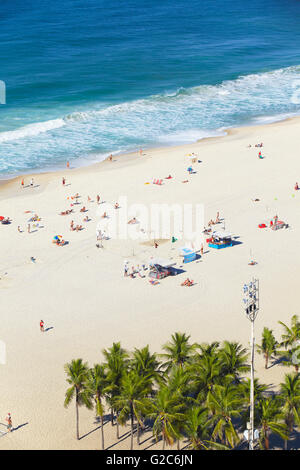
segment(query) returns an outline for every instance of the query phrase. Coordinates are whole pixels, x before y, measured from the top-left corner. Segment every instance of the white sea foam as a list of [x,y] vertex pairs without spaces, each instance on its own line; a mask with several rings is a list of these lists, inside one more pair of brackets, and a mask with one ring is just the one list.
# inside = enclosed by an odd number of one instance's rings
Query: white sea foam
[[212,137],[218,137],[226,135],[225,131],[220,129],[215,131],[207,130],[192,129],[192,130],[183,131],[175,133],[164,135],[159,138],[159,142],[169,145],[172,144],[184,144],[194,142],[205,138]]
[[56,120],[51,120],[43,122],[33,123],[12,131],[9,131],[0,133],[0,143],[22,139],[28,137],[36,136],[47,131],[59,128],[65,125],[64,119],[54,119]]
[[[296,66],[277,70],[244,76],[215,85],[203,85],[186,89],[182,88],[177,90],[132,101],[111,105],[100,103],[90,103],[86,109],[75,110],[57,119],[34,123],[15,130],[0,133],[0,141],[2,148],[0,159],[0,172],[13,171],[17,169],[37,168],[71,159],[81,162],[85,159],[93,159],[96,153],[101,158],[111,152],[128,151],[141,147],[145,148],[162,144],[168,145],[192,142],[205,137],[223,135],[223,128],[272,122],[294,115],[300,115],[300,106],[293,98],[300,83],[300,67]],[[55,115],[56,110],[51,110],[51,116]]]

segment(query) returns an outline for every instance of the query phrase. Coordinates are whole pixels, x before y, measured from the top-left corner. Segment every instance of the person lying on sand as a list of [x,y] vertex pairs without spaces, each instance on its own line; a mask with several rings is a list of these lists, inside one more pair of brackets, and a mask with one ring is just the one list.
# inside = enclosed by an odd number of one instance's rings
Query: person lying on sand
[[83,220],[84,222],[88,222],[90,220],[88,216],[86,216]]
[[82,230],[83,226],[82,228],[82,225],[76,225],[75,229],[76,231],[77,232],[81,230]]
[[170,174],[169,176],[164,179],[172,179],[172,176]]
[[182,284],[181,282],[181,286],[193,286],[194,282],[194,281],[189,279],[188,277]]
[[102,218],[107,218],[108,217],[106,212],[105,211],[101,217]]
[[11,223],[11,219],[8,217],[4,218],[1,222],[3,224],[10,224]]
[[80,212],[86,212],[86,208],[84,205],[80,210]]
[[116,202],[114,206],[115,209],[118,209],[120,207],[118,203]]
[[69,210],[63,211],[59,214],[62,215],[68,215],[73,212],[73,209],[71,209]]
[[131,219],[128,221],[128,224],[133,224],[137,223],[137,219],[135,217]]

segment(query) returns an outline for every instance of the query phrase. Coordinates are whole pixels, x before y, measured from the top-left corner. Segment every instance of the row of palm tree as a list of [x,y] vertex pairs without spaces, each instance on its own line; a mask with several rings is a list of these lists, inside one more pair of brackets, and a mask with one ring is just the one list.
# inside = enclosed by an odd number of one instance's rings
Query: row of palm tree
[[[276,358],[284,365],[294,367],[297,373],[299,369],[300,355],[299,353],[299,361],[297,360],[298,348],[300,350],[300,322],[298,316],[294,315],[291,319],[291,325],[289,326],[280,321],[279,324],[283,327],[284,331],[281,337],[281,341],[277,341],[272,330],[266,327],[263,330],[261,342],[257,347],[258,353],[263,354],[265,361],[265,368],[268,368],[270,359]],[[283,350],[279,349],[283,347]]]
[[[163,449],[176,443],[179,450],[182,441],[187,448],[200,450],[217,449],[232,449],[241,446],[249,415],[250,380],[246,377],[249,370],[247,350],[239,343],[226,341],[222,343],[200,344],[190,342],[190,337],[183,333],[175,333],[169,342],[162,346],[163,354],[151,353],[148,346],[141,349],[135,349],[131,354],[122,348],[120,343],[114,343],[112,347],[103,351],[104,362],[91,368],[81,359],[73,360],[65,366],[69,387],[66,392],[65,399],[66,408],[75,399],[76,417],[76,438],[80,439],[79,428],[79,407],[83,406],[94,410],[100,420],[101,440],[101,448],[105,449],[104,428],[105,414],[110,410],[111,425],[116,425],[116,440],[119,440],[119,426],[130,422],[130,449],[133,449],[135,437],[138,447],[141,442],[141,435],[145,429],[151,429],[156,440],[162,440]],[[259,446],[263,449],[269,449],[271,435],[277,435],[282,439],[286,448],[289,440],[300,423],[300,374],[296,371],[286,375],[277,392],[272,391],[270,387],[255,380],[254,394],[255,398],[255,425],[259,432]],[[263,354],[268,351],[268,360],[275,353],[261,344]],[[285,330],[284,337],[288,348],[291,343],[289,333]],[[264,330],[262,343],[268,337]]]

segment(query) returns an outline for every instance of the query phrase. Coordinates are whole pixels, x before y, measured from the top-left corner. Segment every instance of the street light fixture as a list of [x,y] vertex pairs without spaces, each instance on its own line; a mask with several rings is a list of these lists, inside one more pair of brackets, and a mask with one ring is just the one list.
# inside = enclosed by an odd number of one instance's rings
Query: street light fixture
[[259,309],[259,279],[254,279],[246,285],[245,283],[243,287],[244,299],[243,297],[244,309],[247,317],[251,322],[251,367],[250,390],[250,418],[249,441],[249,450],[253,450],[254,444],[254,349],[255,345],[254,332],[254,323],[258,313]]

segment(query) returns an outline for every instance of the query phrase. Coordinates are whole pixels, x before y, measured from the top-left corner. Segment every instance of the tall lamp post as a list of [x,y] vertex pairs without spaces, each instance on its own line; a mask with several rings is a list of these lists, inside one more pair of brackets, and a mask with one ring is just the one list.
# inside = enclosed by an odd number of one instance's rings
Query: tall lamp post
[[243,301],[244,305],[244,309],[247,317],[251,322],[251,363],[250,396],[250,427],[248,435],[249,437],[249,450],[253,450],[254,446],[254,349],[255,345],[254,332],[254,323],[258,313],[259,309],[259,279],[254,279],[247,284],[244,284],[243,288],[244,296]]

